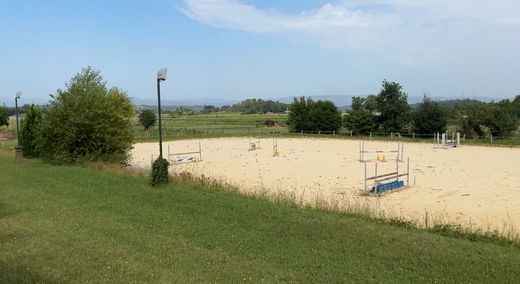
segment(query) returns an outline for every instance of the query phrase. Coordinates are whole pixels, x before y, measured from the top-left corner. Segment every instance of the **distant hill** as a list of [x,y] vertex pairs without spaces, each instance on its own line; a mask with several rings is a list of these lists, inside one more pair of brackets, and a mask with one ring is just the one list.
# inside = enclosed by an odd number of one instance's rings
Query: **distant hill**
[[[211,105],[216,107],[229,106],[240,103],[241,101],[245,101],[247,99],[225,99],[211,98],[209,99],[177,100],[162,100],[161,103],[163,107],[171,106],[178,107],[182,106],[193,109],[202,109],[204,105]],[[369,95],[324,95],[320,96],[304,96],[309,97],[314,100],[327,100],[332,102],[341,110],[345,110],[349,109],[352,102],[352,97],[356,96],[365,97]],[[436,101],[448,106],[452,105],[458,102],[466,101],[469,99],[462,99],[459,97],[431,97]],[[144,99],[133,97],[131,99],[135,105],[152,106],[157,107],[157,99]],[[255,99],[259,99],[288,104],[292,103],[294,98],[300,96],[288,97],[274,98],[265,98],[259,97]],[[422,101],[423,96],[408,96],[408,102],[412,107],[416,107],[416,105]],[[484,102],[499,101],[505,98],[481,97],[475,97],[470,100]]]

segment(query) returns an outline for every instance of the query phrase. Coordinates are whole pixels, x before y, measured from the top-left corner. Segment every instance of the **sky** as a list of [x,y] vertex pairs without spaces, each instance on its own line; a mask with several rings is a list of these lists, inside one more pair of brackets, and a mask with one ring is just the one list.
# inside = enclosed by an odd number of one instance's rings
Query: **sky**
[[152,100],[156,98],[156,73],[161,68],[168,67],[168,78],[161,86],[161,97],[166,100],[237,100],[256,97],[265,99],[298,96],[351,95],[378,94],[383,80],[399,82],[410,96],[430,95],[435,98],[454,97],[477,97],[512,98],[520,93],[520,0],[479,1],[475,0],[338,0],[334,1],[310,0],[105,0],[0,0],[0,104],[13,105],[16,92],[22,90],[21,103],[45,103],[77,73],[87,66],[100,70],[109,87],[116,86],[128,92],[130,97]]

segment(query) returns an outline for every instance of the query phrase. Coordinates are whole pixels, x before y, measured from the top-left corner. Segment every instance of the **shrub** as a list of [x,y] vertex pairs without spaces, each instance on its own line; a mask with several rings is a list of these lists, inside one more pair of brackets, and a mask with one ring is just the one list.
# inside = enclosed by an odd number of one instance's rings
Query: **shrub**
[[161,157],[157,158],[152,165],[151,175],[151,179],[150,184],[155,187],[163,184],[167,184],[169,181],[169,176],[168,172],[169,162],[165,159]]
[[303,97],[298,98],[294,98],[294,102],[289,105],[289,111],[288,123],[290,126],[290,131],[297,132],[302,130],[304,131],[308,130],[315,131],[337,131],[341,126],[341,115],[336,106],[330,101],[321,101],[314,102],[311,98],[306,99]]
[[151,110],[147,109],[144,109],[139,115],[139,120],[140,124],[144,127],[145,130],[149,128],[154,125],[155,125],[156,120],[156,116],[155,115]]
[[39,156],[39,152],[38,137],[39,130],[42,120],[42,111],[37,106],[31,105],[27,111],[25,118],[21,122],[20,133],[20,137],[19,142],[22,147],[23,156],[29,158],[35,158]]
[[56,96],[52,96],[54,100],[50,102],[49,108],[45,110],[41,126],[41,156],[46,159],[59,162],[75,162],[85,160],[93,161],[126,162],[133,142],[133,134],[130,122],[133,114],[133,107],[126,93],[116,88],[108,90],[100,72],[89,67],[84,69],[70,80],[66,85],[67,89],[58,91]]
[[264,123],[265,126],[270,127],[274,127],[275,125],[275,121],[269,119],[268,121],[267,119]]
[[5,107],[1,107],[3,108],[0,108],[0,126],[6,125],[7,127],[9,124],[7,111]]

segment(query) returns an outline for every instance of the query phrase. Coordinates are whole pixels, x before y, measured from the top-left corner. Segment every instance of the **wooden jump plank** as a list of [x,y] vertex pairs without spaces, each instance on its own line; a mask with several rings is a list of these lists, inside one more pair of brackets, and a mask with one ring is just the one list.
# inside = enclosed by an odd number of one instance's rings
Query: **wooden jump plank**
[[395,172],[391,173],[383,174],[381,175],[367,178],[366,180],[372,180],[377,178],[378,180],[381,177],[393,176],[397,175],[397,172]]
[[409,175],[406,173],[404,174],[403,174],[392,176],[387,177],[376,180],[379,182],[380,181],[384,181],[400,177]]

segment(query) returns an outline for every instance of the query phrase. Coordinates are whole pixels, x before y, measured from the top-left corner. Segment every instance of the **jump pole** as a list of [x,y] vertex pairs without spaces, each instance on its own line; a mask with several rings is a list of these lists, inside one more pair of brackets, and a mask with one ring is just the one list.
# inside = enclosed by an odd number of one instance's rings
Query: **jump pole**
[[407,161],[407,184],[405,185],[409,186],[409,172],[410,174],[409,167],[409,160],[410,160],[408,156]]
[[364,182],[365,192],[367,192],[367,164],[368,163],[364,162]]

